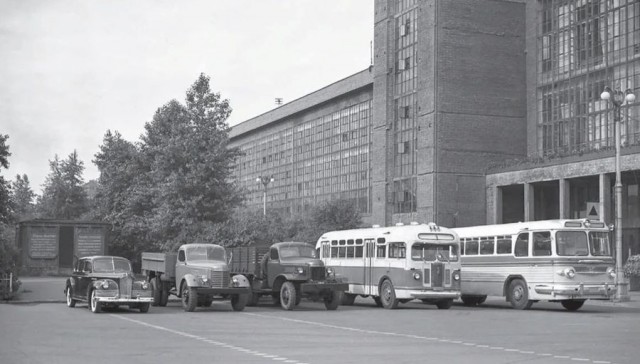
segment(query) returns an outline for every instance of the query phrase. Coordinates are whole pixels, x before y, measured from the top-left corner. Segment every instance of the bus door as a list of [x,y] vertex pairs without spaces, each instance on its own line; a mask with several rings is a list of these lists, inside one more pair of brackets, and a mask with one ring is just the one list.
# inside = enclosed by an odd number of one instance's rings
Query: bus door
[[374,239],[365,239],[364,241],[365,249],[363,270],[364,278],[363,280],[364,284],[364,295],[372,295],[372,285],[374,284],[373,261],[375,257],[375,243]]

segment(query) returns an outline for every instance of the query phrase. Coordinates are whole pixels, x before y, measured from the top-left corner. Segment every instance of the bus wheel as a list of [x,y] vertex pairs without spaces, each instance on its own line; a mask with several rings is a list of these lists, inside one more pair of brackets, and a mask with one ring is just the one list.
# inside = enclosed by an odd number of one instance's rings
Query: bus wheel
[[356,297],[356,295],[351,294],[347,293],[343,293],[342,300],[341,304],[346,306],[350,306],[354,304]]
[[515,279],[510,283],[509,288],[508,297],[511,304],[514,309],[525,310],[529,309],[534,302],[528,299],[528,290],[526,285],[524,281],[520,279]]
[[581,308],[586,300],[562,300],[561,303],[564,308],[569,311],[575,311]]
[[382,283],[380,293],[380,297],[383,307],[387,309],[393,309],[397,308],[399,301],[400,300],[396,299],[395,290],[391,281],[387,279]]
[[436,302],[436,305],[438,309],[447,309],[451,308],[453,304],[453,300],[451,299],[445,299],[447,300],[443,300]]

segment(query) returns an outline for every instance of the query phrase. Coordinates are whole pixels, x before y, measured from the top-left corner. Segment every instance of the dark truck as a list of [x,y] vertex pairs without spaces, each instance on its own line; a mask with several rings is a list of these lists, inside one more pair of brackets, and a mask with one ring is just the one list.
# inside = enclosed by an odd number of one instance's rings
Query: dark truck
[[169,294],[174,294],[181,299],[184,310],[190,312],[199,306],[209,307],[214,299],[230,299],[233,311],[242,311],[246,304],[250,293],[249,282],[245,276],[241,275],[230,276],[226,251],[223,247],[215,244],[185,244],[180,247],[177,253],[154,253],[146,252],[142,253],[142,270],[150,283],[153,294],[153,305],[166,306]]
[[250,282],[251,290],[248,305],[256,305],[261,295],[268,295],[272,297],[274,304],[279,304],[286,310],[291,310],[300,303],[301,298],[305,297],[315,301],[322,299],[327,310],[336,310],[340,302],[344,291],[348,289],[348,284],[335,276],[331,268],[326,268],[323,262],[318,258],[315,248],[309,244],[298,242],[280,242],[268,247],[245,247],[229,248],[232,256],[230,263],[230,270],[232,274],[241,274],[247,277]]

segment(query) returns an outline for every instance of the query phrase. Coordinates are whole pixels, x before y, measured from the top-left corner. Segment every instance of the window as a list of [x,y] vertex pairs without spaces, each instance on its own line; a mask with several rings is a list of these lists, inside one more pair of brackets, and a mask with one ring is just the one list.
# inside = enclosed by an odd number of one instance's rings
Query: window
[[270,259],[273,260],[277,260],[279,259],[278,250],[274,248],[273,247],[270,251]]
[[507,237],[499,237],[501,236],[497,237],[497,254],[511,254],[512,252],[512,243],[511,238]]
[[484,238],[481,238],[480,243],[480,254],[483,255],[490,255],[494,254],[494,248],[495,246],[493,237],[488,237]]
[[379,258],[385,258],[386,256],[386,245],[377,245],[376,257]]
[[550,232],[534,232],[533,235],[533,256],[551,256],[551,241]]
[[587,256],[589,250],[587,238],[587,234],[583,231],[558,231],[556,234],[556,253],[560,256]]
[[606,232],[589,232],[589,237],[591,249],[591,255],[596,256],[611,256],[612,252],[611,247],[609,240],[609,234]]
[[515,244],[515,256],[517,257],[521,257],[528,256],[529,237],[529,233],[522,233],[520,234],[519,234]]
[[406,257],[406,248],[405,243],[401,242],[395,242],[393,243],[389,243],[389,258],[401,258],[401,259]]
[[185,254],[184,250],[180,250],[178,256],[178,261],[183,262],[184,262],[186,258],[185,259]]
[[478,255],[478,251],[479,245],[478,240],[479,239],[476,238],[472,239],[467,239],[465,243],[465,255]]

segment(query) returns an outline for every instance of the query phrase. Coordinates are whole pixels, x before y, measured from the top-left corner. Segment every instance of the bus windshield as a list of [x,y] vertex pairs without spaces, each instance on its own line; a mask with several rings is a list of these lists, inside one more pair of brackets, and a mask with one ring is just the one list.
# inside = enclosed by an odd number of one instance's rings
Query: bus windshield
[[311,246],[304,244],[294,244],[290,245],[280,246],[279,253],[280,259],[295,258],[301,257],[308,258],[316,258],[316,250]]
[[591,231],[589,234],[589,238],[591,251],[591,255],[596,256],[612,256],[610,241],[609,243],[609,233],[605,232],[601,232]]
[[558,231],[556,234],[557,256],[586,256],[589,254],[589,250],[587,238],[587,234],[583,231]]
[[421,261],[444,261],[449,262],[458,260],[458,249],[457,245],[434,244],[424,243],[416,243],[412,245],[411,252],[412,260]]

